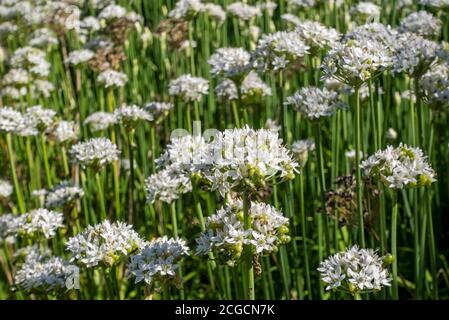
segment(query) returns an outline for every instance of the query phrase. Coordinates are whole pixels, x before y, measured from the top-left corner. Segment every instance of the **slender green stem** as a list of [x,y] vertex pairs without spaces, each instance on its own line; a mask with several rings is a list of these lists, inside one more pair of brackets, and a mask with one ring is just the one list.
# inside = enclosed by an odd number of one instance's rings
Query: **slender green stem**
[[391,246],[392,254],[394,258],[393,265],[392,267],[393,271],[392,277],[393,277],[392,289],[393,295],[393,299],[397,300],[399,296],[398,295],[398,266],[397,243],[397,230],[398,208],[397,193],[393,189],[392,194],[392,203],[393,207],[392,208],[391,231]]
[[128,151],[129,155],[130,171],[128,201],[128,224],[132,224],[135,219],[134,218],[134,182],[135,184],[134,175],[135,177],[134,168],[134,156],[133,152],[134,134],[134,130],[130,130],[127,135],[128,141]]
[[361,145],[361,112],[359,92],[359,88],[356,86],[354,95],[355,103],[355,161],[356,183],[357,205],[357,210],[359,233],[359,237],[360,245],[363,249],[365,246],[364,222],[363,209],[363,197],[361,175],[360,161]]
[[7,133],[6,138],[9,157],[12,177],[13,179],[14,187],[18,204],[20,212],[21,213],[25,213],[26,209],[25,207],[23,195],[18,181],[16,165],[16,159],[14,151],[12,145],[12,138],[11,133]]
[[96,172],[95,175],[97,186],[98,190],[99,198],[101,213],[101,219],[104,220],[107,218],[106,210],[105,207],[104,192],[103,187],[101,181],[100,172]]
[[40,139],[42,151],[42,155],[44,164],[45,173],[46,177],[47,185],[48,188],[52,188],[52,178],[49,164],[48,159],[46,144],[46,139],[44,134],[41,134]]
[[[246,251],[244,255],[245,259],[244,264],[244,273],[246,277],[247,281],[247,286],[244,291],[246,294],[245,298],[251,300],[255,300],[254,274],[253,257],[252,250],[250,246],[246,246],[244,251]],[[250,209],[250,201],[248,193],[244,193],[243,198],[244,229],[247,230],[252,229],[252,223],[249,211]]]

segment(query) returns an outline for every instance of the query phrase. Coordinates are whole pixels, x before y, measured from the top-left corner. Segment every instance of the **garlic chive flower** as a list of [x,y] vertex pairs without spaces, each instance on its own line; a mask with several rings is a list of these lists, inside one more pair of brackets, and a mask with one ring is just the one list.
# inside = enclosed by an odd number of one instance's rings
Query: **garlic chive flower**
[[355,17],[356,21],[360,22],[362,24],[374,19],[377,20],[379,17],[381,12],[381,8],[377,5],[371,2],[366,1],[362,1],[360,2],[359,2],[350,9],[349,12],[351,16]]
[[76,122],[72,121],[59,121],[52,127],[47,130],[47,133],[56,141],[60,143],[65,143],[73,141],[77,139],[78,138],[79,128]]
[[[266,84],[263,81],[256,72],[250,71],[245,77],[242,82],[240,87],[241,97],[241,102],[245,104],[250,104],[257,103],[261,101],[263,97],[270,96],[272,95],[272,91],[270,87]],[[221,79],[215,88],[215,92],[218,98],[223,101],[229,101],[238,99],[237,86],[232,80],[228,79]]]
[[87,141],[78,143],[72,146],[69,152],[70,156],[74,162],[80,164],[83,168],[90,167],[96,169],[98,169],[118,159],[120,152],[115,144],[112,143],[109,139],[105,138],[92,138]]
[[34,76],[39,77],[47,77],[50,72],[50,65],[46,58],[46,53],[42,50],[30,46],[26,46],[16,50],[13,54],[11,58],[10,63],[13,68],[21,68],[26,70]]
[[295,158],[298,162],[300,166],[300,167],[304,167],[308,160],[309,152],[313,152],[316,148],[315,144],[314,139],[310,138],[309,139],[305,139],[296,141],[294,141],[291,148],[293,154]]
[[319,120],[322,118],[331,116],[344,105],[339,100],[339,96],[337,92],[327,90],[326,88],[321,89],[316,87],[304,87],[294,93],[294,95],[287,97],[285,105],[292,105],[294,109],[301,113],[306,118],[310,120]]
[[425,99],[431,106],[436,107],[441,105],[445,105],[449,104],[449,64],[445,63],[443,64],[434,66],[421,77],[419,81],[420,88]]
[[67,290],[67,283],[74,275],[78,271],[78,267],[71,264],[59,257],[51,257],[40,256],[36,257],[27,257],[25,261],[18,270],[14,273],[14,283],[16,288],[24,291],[46,293],[50,292],[57,293],[61,293]]
[[208,61],[211,66],[211,71],[212,75],[217,76],[222,76],[228,78],[235,79],[239,79],[243,76],[249,71],[250,65],[250,60],[251,56],[249,52],[248,52],[242,48],[220,48],[213,54],[212,54]]
[[309,48],[297,33],[292,31],[288,32],[284,31],[280,31],[272,34],[264,35],[258,42],[256,48],[253,53],[253,62],[255,67],[260,70],[265,71],[269,70],[276,71],[284,70],[301,59],[307,54],[309,53]]
[[204,10],[204,4],[200,1],[202,0],[178,0],[175,5],[174,9],[171,10],[168,14],[169,18],[180,19],[189,20],[193,19],[196,15]]
[[344,36],[343,41],[354,40],[359,42],[368,41],[373,41],[378,42],[382,45],[385,46],[384,49],[385,50],[391,51],[391,49],[395,44],[398,33],[397,29],[393,29],[390,25],[385,25],[381,23],[377,22],[373,22],[358,26],[348,32]]
[[124,87],[128,80],[128,76],[124,73],[109,69],[100,73],[97,78],[97,82],[102,85],[106,88],[113,87]]
[[88,49],[79,49],[81,50],[77,50],[70,52],[65,62],[71,65],[76,66],[87,62],[93,58],[95,54],[94,52]]
[[17,215],[9,213],[8,214],[4,214],[0,215],[0,245],[5,244],[3,243],[11,244],[15,242],[17,237],[17,233],[18,225],[19,222],[17,218]]
[[3,107],[1,108],[0,109],[0,131],[7,132],[13,132],[17,130],[20,126],[23,120],[23,118],[22,114],[18,111],[17,111],[10,107]]
[[288,3],[291,7],[296,8],[310,8],[314,7],[317,3],[317,0],[288,0]]
[[44,108],[39,105],[38,105],[27,108],[24,117],[28,119],[30,123],[34,123],[34,125],[40,132],[44,132],[48,128],[54,124],[56,115],[57,115],[56,111],[49,109]]
[[416,34],[425,37],[432,37],[437,36],[441,33],[442,21],[431,14],[425,11],[420,11],[412,13],[403,19],[399,28],[403,32],[408,32]]
[[391,278],[384,262],[384,257],[379,256],[373,249],[361,249],[355,246],[344,251],[334,254],[324,261],[320,263],[318,270],[321,274],[321,280],[327,284],[326,290],[338,289],[352,294],[361,293],[376,292],[387,286],[391,285]]
[[171,203],[180,197],[181,195],[192,191],[191,177],[173,167],[168,167],[157,172],[149,176],[145,181],[146,198],[148,203],[153,203],[157,200],[167,203]]
[[88,226],[85,230],[73,237],[69,238],[66,244],[66,250],[72,254],[71,262],[75,261],[79,265],[89,268],[98,266],[103,267],[111,267],[125,260],[131,254],[142,248],[146,243],[132,228],[132,226],[119,221],[111,223],[108,219],[94,226]]
[[446,8],[449,7],[449,0],[420,0],[420,4],[435,8],[440,9]]
[[169,115],[170,111],[174,108],[174,104],[173,103],[165,102],[159,102],[153,101],[155,102],[149,102],[144,105],[143,108],[145,110],[152,115],[153,119],[154,122],[159,123]]
[[110,126],[116,123],[118,121],[117,120],[114,114],[105,112],[98,111],[100,112],[95,112],[89,115],[84,121],[84,125],[89,125],[91,130],[95,132],[95,131],[99,131],[107,129]]
[[221,6],[213,3],[205,3],[203,6],[204,11],[211,19],[216,20],[219,25],[223,24],[226,19],[226,13]]
[[249,211],[249,215],[251,222],[251,228],[247,230],[244,229],[243,204],[238,200],[233,203],[227,205],[221,208],[213,215],[207,218],[206,223],[206,228],[196,240],[197,244],[196,255],[206,255],[211,252],[219,263],[232,266],[236,265],[242,257],[244,247],[249,246],[253,254],[261,255],[265,255],[277,252],[279,246],[290,241],[289,230],[289,220],[283,214],[273,207],[265,203],[252,202]]
[[435,178],[436,174],[428,162],[421,149],[417,148],[413,148],[401,143],[397,148],[390,146],[383,150],[380,150],[363,161],[360,166],[363,169],[365,176],[381,181],[387,187],[393,189],[402,189],[410,187],[415,187],[428,186],[437,180]]
[[0,179],[0,198],[8,198],[13,192],[13,187],[10,182],[6,180]]
[[169,86],[169,94],[173,96],[177,96],[181,98],[186,102],[200,101],[202,96],[208,94],[209,83],[206,79],[199,77],[194,77],[189,74],[185,74],[175,79],[170,81]]
[[169,282],[174,281],[177,285],[181,280],[176,272],[179,267],[179,263],[182,257],[188,254],[189,249],[184,240],[177,238],[168,238],[165,236],[151,241],[135,255],[131,256],[130,261],[127,266],[128,270],[128,278],[134,277],[136,283],[144,282],[147,286],[152,286],[158,283],[161,285],[165,285]]
[[84,196],[84,192],[80,187],[74,186],[71,182],[67,181],[62,181],[46,193],[45,198],[45,207],[49,209],[60,208],[69,208],[73,206],[77,200]]
[[244,128],[238,129],[228,129],[223,132],[217,133],[212,144],[214,160],[211,170],[206,173],[206,178],[210,181],[212,190],[218,190],[223,197],[228,191],[243,192],[253,192],[265,188],[271,179],[276,178],[278,182],[280,181],[293,179],[296,172],[298,164],[293,160],[289,151],[283,146],[282,142],[277,133],[264,129],[255,130],[245,126]]
[[49,239],[55,236],[57,229],[64,227],[63,221],[63,217],[62,213],[51,211],[46,209],[40,208],[41,209],[36,209],[24,214],[17,216],[17,222],[16,220],[17,228],[15,231],[17,235],[23,238],[39,239],[43,238],[45,239]]
[[383,44],[377,41],[369,40],[351,40],[343,41],[330,50],[323,60],[321,67],[324,74],[323,79],[334,78],[354,88],[359,87],[368,80],[377,76],[391,66],[392,60],[390,53]]
[[228,13],[230,16],[235,17],[243,21],[250,21],[262,15],[262,13],[259,7],[246,4],[247,3],[239,2],[235,2],[233,3],[228,5],[226,9]]
[[115,110],[114,113],[117,123],[122,124],[127,130],[131,130],[135,128],[139,123],[145,122],[149,122],[153,120],[153,116],[142,108],[136,105],[123,105]]
[[340,33],[336,30],[332,28],[327,27],[320,23],[313,21],[308,20],[304,21],[300,21],[296,26],[295,31],[310,49],[311,52],[316,54],[320,51],[333,47],[335,43],[339,41],[340,37]]

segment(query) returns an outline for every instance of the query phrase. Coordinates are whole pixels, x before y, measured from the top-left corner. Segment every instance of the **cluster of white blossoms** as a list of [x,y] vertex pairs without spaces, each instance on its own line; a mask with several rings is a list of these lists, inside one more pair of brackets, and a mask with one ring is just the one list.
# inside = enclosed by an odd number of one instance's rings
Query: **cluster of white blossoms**
[[78,138],[79,128],[78,124],[76,122],[72,121],[67,121],[61,120],[63,121],[58,121],[54,127],[48,129],[52,129],[48,131],[48,132],[54,140],[60,143],[64,143],[76,140]]
[[115,115],[111,113],[99,111],[100,112],[95,112],[89,115],[84,121],[84,125],[89,125],[91,130],[95,132],[95,131],[99,131],[107,129],[109,127],[117,122]]
[[14,274],[14,283],[18,290],[37,292],[55,292],[62,291],[67,289],[67,281],[78,271],[78,267],[71,264],[59,257],[52,257],[42,256],[35,254],[27,256],[24,263],[20,267]]
[[206,179],[210,181],[212,190],[218,190],[223,196],[230,191],[240,192],[244,191],[251,192],[265,188],[267,181],[275,178],[279,181],[288,180],[292,179],[297,171],[298,164],[293,160],[291,154],[283,145],[278,133],[263,129],[256,130],[246,127],[239,129],[228,129],[222,132],[217,133],[211,146],[213,157],[213,163],[209,171],[204,173]]
[[296,28],[295,30],[304,41],[306,45],[310,47],[311,52],[315,53],[322,50],[333,47],[339,40],[341,35],[337,30],[325,26],[319,22],[307,20],[305,21],[301,21],[296,24]]
[[293,7],[296,8],[310,8],[314,7],[317,3],[317,0],[288,0],[288,4]]
[[56,234],[57,229],[64,227],[63,220],[63,214],[58,212],[52,211],[46,209],[40,208],[41,209],[36,209],[24,214],[16,216],[14,224],[16,229],[10,231],[23,238],[30,238],[34,239],[39,238],[43,238],[48,239],[54,237]]
[[449,104],[449,64],[445,63],[438,65],[434,66],[420,78],[419,82],[420,88],[423,92],[425,98],[429,104],[434,105]]
[[97,83],[102,84],[105,88],[114,87],[124,87],[128,80],[128,76],[124,73],[110,69],[107,69],[99,74],[97,78]]
[[288,234],[289,230],[289,220],[273,207],[265,203],[252,202],[249,211],[249,217],[251,221],[251,225],[250,229],[245,230],[244,225],[244,218],[242,201],[238,200],[221,208],[214,214],[206,219],[206,228],[196,240],[197,244],[196,255],[213,253],[215,258],[221,263],[233,266],[238,262],[242,255],[244,246],[250,246],[253,253],[259,255],[264,255],[279,251],[277,247],[290,241]]
[[140,123],[153,121],[153,116],[148,112],[144,109],[136,105],[123,105],[114,111],[114,115],[116,119],[117,123],[122,124],[125,128],[129,129],[133,129]]
[[71,157],[74,162],[80,164],[84,168],[89,167],[96,168],[100,168],[118,159],[120,152],[116,145],[106,138],[92,138],[85,142],[80,142],[72,146],[69,152]]
[[7,243],[14,243],[16,239],[17,235],[16,231],[18,227],[18,222],[17,215],[12,214],[8,213],[10,214],[4,214],[0,215],[0,244]]
[[353,294],[357,293],[374,292],[381,290],[385,286],[390,286],[391,278],[384,262],[384,257],[379,256],[373,249],[361,249],[355,246],[345,251],[334,254],[324,261],[320,263],[318,270],[321,274],[322,281],[327,284],[326,290],[339,289]]
[[50,190],[46,193],[45,198],[45,207],[51,209],[55,208],[59,208],[70,207],[74,205],[76,200],[77,200],[84,196],[84,191],[80,188],[74,185],[69,181],[62,181],[56,185]]
[[[255,71],[250,71],[244,78],[242,82],[240,87],[241,99],[243,103],[249,104],[260,101],[264,97],[272,95],[272,91],[270,87],[266,84],[262,80]],[[234,100],[238,99],[238,93],[236,83],[229,79],[221,79],[215,88],[215,92],[218,98],[222,100]]]
[[152,115],[153,119],[154,122],[158,123],[168,116],[169,112],[174,108],[174,104],[169,102],[159,102],[154,101],[146,103],[143,107],[143,109],[150,113]]
[[24,117],[29,119],[28,124],[33,123],[35,128],[39,131],[43,132],[55,122],[55,119],[57,112],[51,109],[44,108],[40,105],[36,105],[26,109]]
[[0,198],[8,198],[13,192],[13,188],[12,184],[8,181],[3,179],[0,179]]
[[255,6],[249,5],[243,2],[234,2],[226,7],[226,9],[229,15],[235,17],[244,21],[249,21],[258,17],[262,15],[262,13],[259,7]]
[[48,77],[50,70],[50,65],[46,58],[46,53],[42,50],[30,46],[26,46],[20,48],[15,51],[10,60],[10,64],[12,68],[28,70],[27,71],[37,77]]
[[432,64],[437,60],[441,47],[438,43],[424,38],[418,35],[411,33],[403,33],[397,38],[396,45],[394,49],[395,53],[393,56],[393,62],[392,73],[401,73],[403,72],[413,77],[417,77],[421,76],[428,71]]
[[202,96],[208,94],[209,84],[208,80],[200,77],[195,77],[190,74],[185,74],[175,79],[170,81],[169,86],[169,94],[173,96],[177,96],[183,99],[184,102],[200,101]]
[[128,277],[135,277],[135,283],[143,282],[147,285],[151,286],[156,282],[161,284],[165,284],[169,281],[176,281],[178,276],[176,273],[182,256],[188,255],[189,248],[187,246],[184,240],[177,238],[168,238],[165,236],[151,241],[140,251],[136,254],[132,256],[127,266],[128,270]]
[[170,18],[179,19],[183,19],[188,20],[192,18],[202,11],[204,10],[204,5],[201,0],[178,0],[176,3],[175,7],[170,11],[168,15]]
[[207,13],[209,17],[215,20],[220,24],[224,23],[224,22],[226,18],[226,13],[221,6],[213,3],[207,3],[203,5],[204,12],[206,12]]
[[153,203],[154,201],[159,200],[166,203],[170,203],[179,198],[181,195],[192,191],[192,186],[190,176],[188,176],[182,172],[177,171],[177,169],[171,166],[149,176],[145,181],[146,198],[149,203]]
[[318,120],[324,117],[328,117],[334,114],[339,107],[340,109],[343,105],[341,101],[340,102],[338,93],[334,91],[330,91],[325,88],[321,89],[316,87],[303,87],[292,95],[286,98],[286,102],[284,104],[293,106],[294,109],[302,114],[306,118],[310,120]]
[[212,54],[208,61],[211,66],[211,71],[212,75],[217,76],[222,76],[228,78],[235,79],[239,79],[243,76],[249,71],[250,66],[250,61],[251,57],[250,53],[242,48],[220,48],[213,54]]
[[71,65],[77,66],[79,65],[87,62],[93,58],[95,54],[92,50],[86,49],[82,49],[78,50],[75,50],[70,52],[65,62]]
[[353,87],[360,87],[363,83],[379,74],[391,66],[392,58],[389,50],[387,50],[383,44],[378,41],[368,40],[347,40],[340,43],[330,50],[323,60],[321,67],[324,74],[323,79],[334,78]]
[[20,126],[22,122],[22,114],[14,109],[8,106],[0,108],[0,131],[7,132],[13,132],[17,130]]
[[374,3],[366,1],[362,1],[360,2],[359,2],[355,5],[349,10],[350,15],[355,16],[360,22],[364,23],[370,20],[378,19],[380,15],[381,9],[379,6]]
[[419,12],[414,12],[409,15],[402,20],[401,24],[399,29],[403,32],[407,32],[414,33],[421,36],[425,37],[429,37],[438,36],[441,30],[442,24],[441,20],[426,11],[417,11]]
[[414,187],[427,186],[436,181],[435,177],[436,175],[434,171],[428,162],[421,149],[410,147],[401,143],[398,147],[388,146],[386,149],[378,151],[361,163],[361,167],[364,171],[364,175],[379,180],[389,188],[396,189],[402,189],[408,187]]
[[421,5],[425,5],[436,8],[441,9],[449,7],[449,0],[420,0]]
[[358,26],[348,32],[344,35],[343,42],[351,39],[355,40],[359,42],[366,41],[375,41],[379,42],[385,46],[385,50],[391,50],[390,47],[394,46],[398,32],[396,29],[391,28],[391,26],[376,22],[372,22]]
[[285,69],[299,60],[309,53],[309,47],[297,33],[293,31],[280,31],[275,33],[263,35],[257,44],[256,48],[253,52],[253,59],[254,67],[260,70],[265,71],[270,70],[277,71]]
[[315,151],[316,147],[314,139],[310,138],[308,139],[298,140],[293,142],[291,147],[293,154],[297,160],[301,167],[302,167],[306,164],[308,159],[309,153]]
[[40,29],[36,29],[31,35],[31,38],[29,42],[29,45],[35,47],[47,48],[58,43],[58,40],[55,35],[53,31],[47,28],[38,28]]
[[88,226],[85,230],[73,237],[69,238],[66,244],[66,248],[72,255],[71,261],[75,261],[79,264],[88,268],[97,266],[112,267],[125,259],[134,252],[144,247],[146,243],[132,228],[132,226],[119,221],[111,223],[108,219],[94,226]]

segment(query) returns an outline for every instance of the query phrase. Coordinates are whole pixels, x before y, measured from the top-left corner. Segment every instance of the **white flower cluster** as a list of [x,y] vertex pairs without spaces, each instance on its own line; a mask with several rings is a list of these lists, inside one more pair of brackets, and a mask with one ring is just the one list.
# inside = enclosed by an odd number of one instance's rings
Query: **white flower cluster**
[[429,37],[438,36],[441,30],[442,24],[441,20],[426,11],[420,11],[412,13],[403,19],[400,26],[400,31],[414,33],[421,36],[425,37]]
[[396,189],[402,189],[408,187],[412,187],[427,186],[436,181],[434,171],[427,161],[426,157],[421,149],[410,147],[401,143],[398,147],[388,146],[386,149],[378,151],[361,163],[360,167],[364,170],[364,174],[369,177],[379,180],[389,188]]
[[71,252],[72,256],[71,261],[75,261],[79,264],[88,268],[92,267],[101,266],[110,267],[115,265],[124,260],[129,255],[145,246],[145,242],[132,228],[132,226],[119,221],[112,223],[106,220],[101,223],[94,226],[89,226],[82,232],[73,237],[69,238],[66,244],[66,249]]
[[115,144],[112,143],[109,139],[105,138],[92,138],[85,142],[80,142],[72,146],[69,153],[73,161],[79,164],[84,168],[88,167],[99,168],[118,159],[120,152]]
[[223,196],[230,191],[240,192],[245,191],[251,192],[257,190],[265,188],[267,181],[276,177],[279,181],[292,179],[297,171],[298,164],[294,161],[288,150],[282,145],[282,141],[277,133],[264,129],[254,130],[247,126],[240,129],[228,129],[223,132],[218,132],[211,146],[213,154],[214,161],[210,171],[204,173],[212,185],[212,190],[218,190]]
[[420,87],[423,92],[427,102],[433,105],[442,104],[449,104],[449,65],[446,63],[443,64],[434,66],[420,78],[419,83]]
[[55,45],[59,42],[58,41],[53,31],[47,28],[40,28],[38,29],[37,29],[32,33],[31,38],[29,42],[29,45],[35,47],[39,47],[46,48],[50,46]]
[[208,94],[209,84],[208,80],[200,77],[194,77],[189,74],[185,74],[175,79],[170,81],[169,86],[169,94],[173,96],[178,96],[182,98],[186,102],[200,101],[202,95]]
[[230,15],[244,21],[249,21],[258,17],[262,15],[262,13],[259,7],[255,6],[249,5],[243,2],[235,2],[229,5],[228,5],[226,9],[229,14]]
[[86,49],[81,49],[79,50],[71,51],[65,62],[71,65],[77,66],[83,63],[87,62],[93,58],[95,54],[92,50]]
[[389,50],[380,42],[371,40],[346,40],[336,46],[328,52],[321,65],[324,75],[323,79],[334,78],[353,87],[360,87],[363,83],[377,75],[391,66],[392,60]]
[[[250,71],[243,80],[240,87],[241,95],[242,102],[248,104],[253,103],[259,101],[263,97],[272,95],[272,91],[270,87],[266,84],[263,81],[256,72]],[[231,80],[227,79],[222,79],[215,88],[216,96],[223,100],[236,100],[238,97],[237,87],[235,83]]]
[[23,238],[42,238],[48,239],[54,237],[56,234],[57,229],[64,227],[63,221],[63,217],[62,213],[51,211],[46,209],[40,208],[41,209],[36,209],[24,214],[16,216],[14,224],[16,227],[16,229],[10,231]]
[[164,284],[167,282],[177,278],[176,270],[178,269],[180,260],[184,255],[188,255],[189,248],[187,246],[185,241],[181,239],[168,238],[166,236],[154,239],[138,253],[132,256],[127,266],[128,270],[128,277],[135,277],[135,284],[143,281],[148,285],[152,285],[156,282]]
[[361,1],[363,2],[359,2],[351,8],[349,12],[351,16],[356,16],[357,19],[364,23],[366,21],[379,18],[381,10],[379,6],[374,3],[366,1]]
[[391,278],[387,269],[384,265],[383,258],[378,255],[373,249],[359,249],[356,245],[344,252],[337,253],[320,263],[318,270],[321,274],[322,281],[327,284],[326,290],[336,289],[340,289],[347,292],[353,293],[373,292],[381,290],[385,286],[390,286]]
[[15,285],[18,289],[27,291],[50,292],[61,291],[67,289],[66,284],[67,280],[74,275],[78,268],[77,266],[69,264],[68,262],[59,257],[51,257],[28,255],[25,261],[14,275],[14,279]]
[[330,91],[325,88],[321,89],[316,87],[303,87],[292,95],[286,98],[286,102],[283,104],[292,105],[294,109],[298,111],[306,118],[310,120],[319,120],[322,118],[332,116],[337,110],[337,109],[342,107],[342,103],[340,102],[338,93],[334,91]]
[[128,80],[128,76],[124,73],[116,71],[111,69],[107,69],[99,74],[97,78],[97,83],[102,84],[105,88],[114,87],[124,87]]
[[146,103],[143,107],[143,109],[150,113],[153,117],[155,122],[157,123],[164,119],[174,107],[174,104],[169,102],[159,102],[154,101]]
[[393,58],[393,64],[392,73],[399,73],[403,72],[413,77],[419,77],[429,70],[430,66],[436,61],[441,48],[439,44],[433,41],[425,39],[418,35],[411,33],[404,33],[399,36],[396,42],[395,51]]
[[151,203],[157,200],[167,203],[170,203],[179,198],[181,195],[192,191],[192,187],[190,177],[181,172],[179,172],[173,167],[168,167],[157,172],[149,176],[145,181],[146,200]]
[[220,48],[213,54],[212,54],[208,61],[211,66],[211,71],[212,75],[217,76],[222,76],[228,78],[235,79],[239,79],[249,71],[250,65],[250,61],[251,57],[250,53],[242,48]]
[[35,105],[26,109],[24,116],[26,119],[28,124],[32,124],[37,130],[43,132],[49,127],[54,124],[55,119],[56,115],[56,111],[50,109],[44,108],[40,105]]
[[55,126],[48,132],[57,142],[62,143],[73,141],[77,139],[78,138],[79,128],[76,122],[72,121],[66,121],[62,120],[62,121],[57,122]]
[[308,20],[302,21],[296,24],[296,28],[295,30],[304,41],[306,45],[310,47],[311,51],[314,52],[325,49],[333,47],[339,40],[341,35],[338,31],[333,28],[329,28],[318,22]]
[[272,70],[276,71],[285,69],[299,60],[309,53],[309,46],[305,44],[304,40],[299,36],[297,32],[291,31],[280,31],[272,34],[264,35],[258,42],[256,48],[253,53],[253,63],[256,68],[264,71],[268,70]]
[[13,192],[13,187],[10,182],[6,180],[0,179],[0,198],[8,198]]
[[84,124],[86,125],[90,125],[91,130],[94,131],[99,131],[107,129],[110,126],[116,123],[116,118],[114,114],[100,111],[99,112],[95,112],[91,114],[84,120]]
[[226,13],[221,6],[213,3],[207,3],[203,5],[204,12],[206,12],[207,13],[209,17],[215,20],[220,24],[224,23],[226,19]]
[[16,50],[11,58],[10,63],[12,68],[22,69],[26,70],[32,74],[37,77],[48,77],[50,70],[50,64],[46,60],[46,56],[45,52],[37,48],[26,46],[20,48]]
[[449,7],[449,0],[420,0],[420,2],[422,5],[426,5],[432,7],[440,9],[444,8]]
[[344,35],[343,42],[351,39],[355,40],[359,42],[368,41],[375,41],[379,42],[385,46],[385,50],[391,50],[390,47],[394,46],[398,32],[396,29],[391,28],[391,26],[376,22],[372,22],[358,26],[353,29],[349,32]]
[[153,116],[144,109],[136,105],[122,105],[121,107],[117,108],[114,112],[115,117],[117,122],[121,124],[128,129],[132,129],[136,127],[139,123],[144,122],[148,122],[153,121]]
[[178,0],[176,3],[175,7],[168,14],[170,18],[179,19],[185,19],[187,20],[192,18],[204,10],[204,6],[201,0]]
[[315,6],[317,2],[316,0],[288,0],[288,4],[293,7],[300,8],[311,8]]
[[16,231],[18,227],[18,222],[17,215],[11,214],[2,214],[4,215],[0,215],[0,244],[3,244],[4,242],[9,243],[14,243],[17,236],[17,232]]
[[74,205],[75,201],[79,199],[84,196],[84,192],[80,187],[74,186],[71,182],[67,181],[62,181],[46,193],[45,200],[45,207],[50,209],[57,208],[69,207]]
[[289,225],[289,220],[273,207],[265,203],[252,202],[249,211],[249,217],[251,221],[251,228],[246,230],[244,229],[243,205],[239,200],[234,203],[221,208],[213,215],[207,218],[206,223],[206,229],[196,240],[197,244],[196,255],[212,253],[220,263],[234,266],[241,257],[244,246],[250,246],[252,252],[258,255],[264,255],[277,252],[278,246],[290,241],[288,225]]
[[309,152],[315,151],[316,147],[314,140],[314,139],[310,138],[308,139],[298,140],[293,142],[292,147],[292,151],[295,157],[299,163],[302,168],[308,161]]

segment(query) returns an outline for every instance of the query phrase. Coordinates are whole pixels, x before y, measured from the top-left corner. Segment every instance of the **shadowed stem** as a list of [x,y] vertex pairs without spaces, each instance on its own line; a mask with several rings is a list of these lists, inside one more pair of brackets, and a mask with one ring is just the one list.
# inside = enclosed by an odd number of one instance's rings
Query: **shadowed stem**
[[359,244],[363,249],[365,246],[364,223],[362,201],[362,187],[361,174],[360,163],[361,141],[361,130],[360,126],[361,116],[360,100],[359,93],[359,88],[356,86],[354,95],[355,103],[355,154],[356,152],[355,159],[356,181],[357,207],[357,211],[359,232]]
[[23,197],[22,191],[21,191],[17,176],[17,172],[15,160],[15,156],[14,151],[12,145],[12,138],[11,133],[7,133],[6,140],[7,138],[7,146],[9,155],[11,171],[12,176],[16,195],[20,213],[25,213],[26,210],[24,202]]
[[[253,255],[251,250],[251,246],[247,245],[244,250],[246,251],[244,255],[245,259],[243,264],[244,274],[247,280],[247,287],[244,288],[246,294],[245,298],[249,300],[255,300],[254,276]],[[244,231],[251,229],[251,218],[249,214],[250,204],[249,196],[246,192],[243,195],[243,202],[244,224]]]

